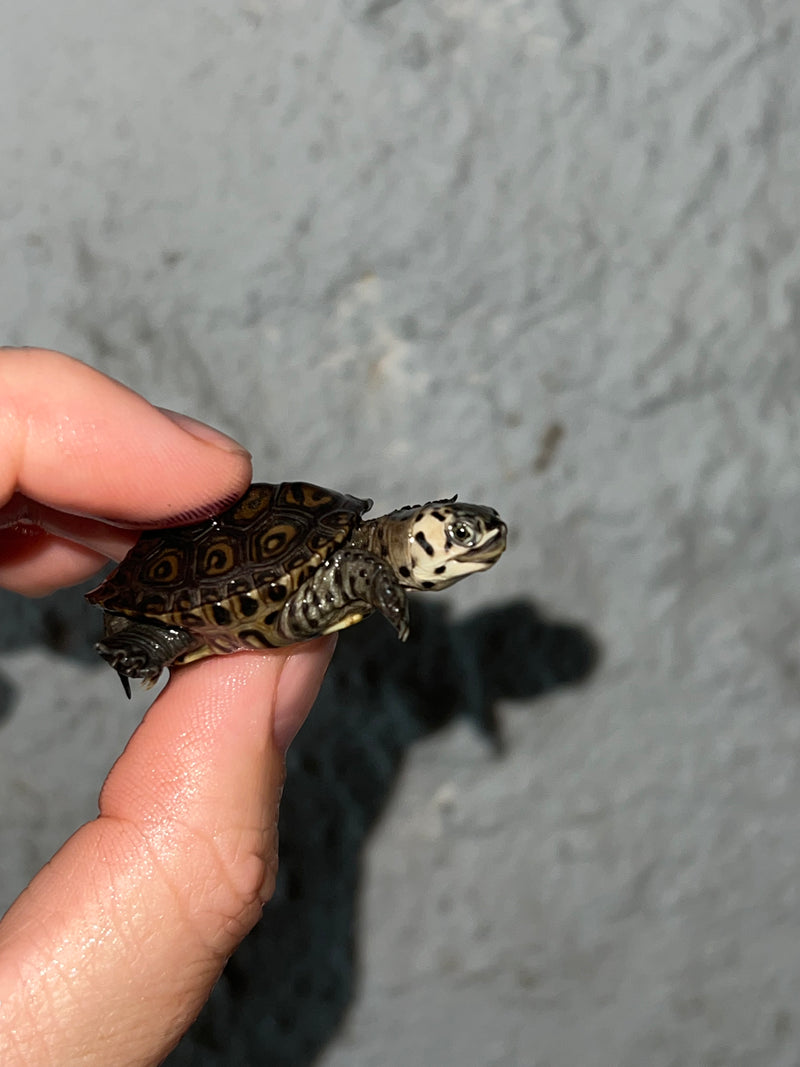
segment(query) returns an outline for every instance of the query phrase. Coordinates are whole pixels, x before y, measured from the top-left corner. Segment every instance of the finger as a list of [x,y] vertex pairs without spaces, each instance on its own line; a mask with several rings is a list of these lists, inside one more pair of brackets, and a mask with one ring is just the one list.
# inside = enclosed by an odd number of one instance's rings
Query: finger
[[206,515],[237,498],[250,481],[250,463],[246,451],[227,437],[184,418],[177,421],[119,383],[77,361],[56,352],[32,349],[0,351],[0,503],[4,503],[17,491],[50,507],[74,515],[95,516],[114,523],[141,525],[192,520]]
[[0,587],[29,596],[42,596],[59,588],[81,582],[101,569],[109,559],[121,560],[138,538],[139,531],[129,530],[96,520],[66,514],[47,507],[16,493],[4,507],[0,507]]
[[201,1008],[228,955],[259,917],[263,900],[273,891],[276,863],[277,807],[283,780],[283,754],[272,735],[276,715],[301,720],[314,698],[334,644],[326,639],[285,652],[216,658],[179,670],[151,709],[110,774],[101,794],[101,817],[75,834],[14,904],[0,926],[0,1061],[7,1067],[40,1062],[79,1063],[84,1067],[159,1063]]
[[107,561],[106,556],[83,546],[54,536],[35,526],[23,526],[0,531],[0,588],[31,597],[45,596],[58,589],[82,582],[103,567]]

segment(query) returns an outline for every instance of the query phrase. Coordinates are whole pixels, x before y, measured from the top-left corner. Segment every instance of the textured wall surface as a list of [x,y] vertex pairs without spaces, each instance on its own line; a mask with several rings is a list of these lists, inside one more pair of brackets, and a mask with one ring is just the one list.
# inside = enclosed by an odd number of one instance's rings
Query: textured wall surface
[[[495,759],[468,726],[457,725],[411,749],[391,807],[367,850],[360,913],[358,994],[343,1028],[320,1059],[324,1067],[408,1064],[630,1067],[679,1065],[796,1065],[800,1024],[800,643],[800,433],[800,17],[789,0],[330,0],[190,2],[6,0],[0,78],[0,319],[4,341],[58,347],[119,378],[157,403],[207,419],[247,443],[262,479],[302,476],[375,498],[379,507],[454,491],[495,504],[514,530],[503,564],[450,599],[457,611],[528,595],[544,610],[586,625],[605,649],[601,665],[586,686],[502,709],[508,752]],[[74,636],[88,616],[73,591],[48,607],[4,601],[0,741],[0,902],[5,903],[94,806],[102,777],[147,704],[142,693],[128,706],[109,673]]]

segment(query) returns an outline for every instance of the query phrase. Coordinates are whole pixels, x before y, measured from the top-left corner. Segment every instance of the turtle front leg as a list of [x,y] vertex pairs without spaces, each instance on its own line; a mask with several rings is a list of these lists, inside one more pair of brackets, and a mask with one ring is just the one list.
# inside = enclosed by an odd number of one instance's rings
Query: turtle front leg
[[181,654],[196,644],[196,638],[186,630],[176,627],[169,627],[145,621],[138,621],[124,616],[105,613],[105,637],[94,646],[99,654],[118,672],[127,696],[131,696],[129,678],[142,679],[146,688],[152,688],[164,667],[170,665]]
[[277,630],[289,643],[340,630],[355,624],[375,610],[380,611],[395,628],[401,640],[406,641],[409,628],[407,596],[387,564],[373,555],[356,549],[342,548],[329,557],[297,592],[287,600],[275,625]]

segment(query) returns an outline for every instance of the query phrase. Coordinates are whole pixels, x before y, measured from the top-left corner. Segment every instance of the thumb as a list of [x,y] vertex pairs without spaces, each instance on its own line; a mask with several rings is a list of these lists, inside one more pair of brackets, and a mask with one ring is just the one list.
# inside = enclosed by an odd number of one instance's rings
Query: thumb
[[202,1007],[228,956],[256,921],[273,888],[277,862],[277,818],[284,763],[280,740],[290,737],[312,705],[334,646],[334,640],[325,639],[283,651],[212,658],[178,671],[148,713],[108,777],[100,797],[100,817],[80,829],[37,876],[0,922],[0,1061],[7,1067],[35,1064],[90,1067],[157,1064],[172,1048]]

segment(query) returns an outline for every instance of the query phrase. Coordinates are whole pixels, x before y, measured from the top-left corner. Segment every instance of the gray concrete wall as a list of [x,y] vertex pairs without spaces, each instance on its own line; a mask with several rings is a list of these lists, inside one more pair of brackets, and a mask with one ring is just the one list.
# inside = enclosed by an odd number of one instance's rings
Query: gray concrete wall
[[[245,442],[263,479],[302,476],[376,498],[379,507],[454,491],[495,504],[512,524],[512,546],[503,564],[453,597],[462,610],[526,593],[547,610],[590,626],[606,650],[590,686],[505,710],[508,755],[494,762],[466,726],[417,746],[369,855],[362,910],[360,994],[343,1031],[321,1059],[325,1067],[377,1064],[634,1067],[685,1064],[797,1065],[800,965],[800,653],[796,623],[800,601],[800,251],[800,16],[791,2],[642,0],[398,0],[157,2],[4,0],[0,116],[0,320],[4,342],[59,347],[116,376],[156,402],[209,420]],[[91,817],[102,776],[147,702],[123,706],[104,666],[13,641],[16,615],[0,663],[14,712],[0,725],[0,898],[4,903],[82,818]]]

